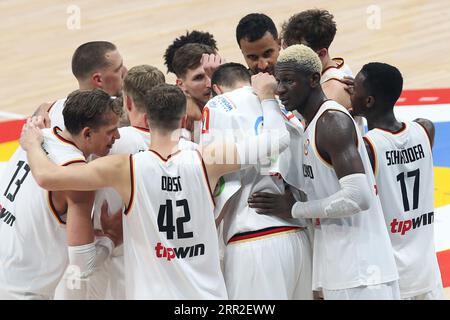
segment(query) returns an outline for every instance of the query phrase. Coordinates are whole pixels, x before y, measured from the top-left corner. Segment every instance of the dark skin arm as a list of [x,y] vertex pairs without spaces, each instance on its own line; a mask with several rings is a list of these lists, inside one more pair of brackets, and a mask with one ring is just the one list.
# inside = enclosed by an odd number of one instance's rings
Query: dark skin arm
[[373,170],[375,170],[375,159],[374,155],[372,151],[372,149],[368,141],[364,137],[364,142],[368,155],[371,165]]
[[[342,112],[331,110],[323,114],[317,123],[316,140],[318,150],[322,157],[329,162],[331,162],[338,178],[339,179],[350,174],[361,173],[365,173],[363,163],[359,154],[357,146],[357,134],[352,119],[347,115]],[[284,195],[276,195],[268,193],[258,192],[253,194],[249,200],[249,206],[256,209],[257,213],[276,215],[285,218],[292,218],[291,213],[292,206],[295,202],[292,196],[288,193]]]
[[435,127],[432,121],[422,118],[418,118],[413,121],[419,123],[426,131],[429,139],[430,141],[431,148],[433,148],[434,144],[435,132]]

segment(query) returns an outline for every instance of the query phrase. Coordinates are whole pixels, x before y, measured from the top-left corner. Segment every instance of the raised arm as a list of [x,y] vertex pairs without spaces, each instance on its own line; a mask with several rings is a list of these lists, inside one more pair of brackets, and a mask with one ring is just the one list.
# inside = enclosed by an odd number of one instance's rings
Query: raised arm
[[104,157],[97,159],[86,165],[62,167],[55,164],[47,157],[41,146],[43,140],[42,135],[39,129],[31,124],[26,124],[23,129],[20,141],[21,146],[27,153],[28,162],[36,182],[43,188],[52,191],[70,190],[79,191],[89,191],[107,187],[112,187],[116,189],[122,197],[125,203],[129,202],[131,191],[130,183],[131,179],[130,174],[130,163],[128,155],[117,155]]

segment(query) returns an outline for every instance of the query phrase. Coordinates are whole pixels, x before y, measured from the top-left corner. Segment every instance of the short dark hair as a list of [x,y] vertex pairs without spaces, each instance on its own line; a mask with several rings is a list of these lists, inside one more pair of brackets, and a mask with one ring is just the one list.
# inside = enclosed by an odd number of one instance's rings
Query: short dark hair
[[104,91],[100,89],[96,89],[92,90],[77,90],[70,93],[65,102],[63,113],[65,127],[72,135],[78,135],[84,127],[88,127],[95,129],[108,124],[108,117],[111,111],[118,116],[122,116],[123,109],[121,105],[114,103],[114,98]]
[[147,65],[139,65],[131,68],[124,79],[123,90],[126,94],[132,98],[136,106],[140,111],[144,112],[144,96],[145,92],[155,86],[165,82],[165,76],[160,70],[153,66]]
[[169,132],[178,128],[180,123],[181,118],[186,114],[186,97],[182,91],[178,86],[167,84],[160,84],[147,91],[144,97],[145,104],[151,130],[152,129],[157,129]]
[[247,68],[241,64],[237,63],[229,62],[231,63],[226,63],[221,65],[216,69],[212,75],[211,80],[211,85],[215,84],[225,86],[230,88],[234,86],[236,82],[241,81],[251,83],[251,76]]
[[217,44],[212,33],[194,30],[190,32],[186,30],[186,35],[183,35],[175,39],[171,45],[167,48],[165,52],[164,57],[165,62],[164,63],[167,67],[167,72],[175,73],[172,65],[174,57],[176,50],[188,43],[197,43],[204,44],[210,47],[215,51],[218,51]]
[[214,50],[210,47],[206,45],[197,43],[188,43],[183,46],[176,51],[173,60],[172,66],[176,75],[180,78],[185,76],[188,70],[196,68],[200,66],[202,55],[205,53],[209,54],[213,54]]
[[109,62],[105,57],[106,53],[112,51],[117,50],[116,46],[110,42],[104,41],[94,41],[92,42],[88,42],[78,47],[74,53],[72,59],[72,72],[75,77],[79,80],[83,80],[89,77],[91,73],[97,70],[108,66]]
[[333,19],[335,17],[326,10],[310,9],[296,14],[289,18],[289,20],[282,25],[281,37],[284,43],[288,46],[295,44],[304,44],[316,51],[325,48],[329,48],[335,36],[337,30],[336,28],[336,24]]
[[236,28],[236,39],[240,48],[240,40],[244,38],[251,43],[260,39],[268,32],[272,35],[274,39],[278,39],[278,33],[275,25],[272,19],[266,15],[261,13],[251,13],[242,18],[239,22]]
[[403,78],[399,70],[395,67],[385,63],[373,62],[364,65],[360,71],[364,77],[363,85],[369,95],[374,96],[376,100],[380,100],[389,107],[393,107],[401,94],[403,86]]

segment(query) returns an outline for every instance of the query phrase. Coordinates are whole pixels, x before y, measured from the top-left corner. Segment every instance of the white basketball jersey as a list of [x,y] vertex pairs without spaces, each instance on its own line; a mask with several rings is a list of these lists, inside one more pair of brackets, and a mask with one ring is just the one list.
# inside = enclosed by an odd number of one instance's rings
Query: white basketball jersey
[[[224,204],[227,203],[223,229],[225,242],[229,241],[234,235],[250,231],[254,231],[272,227],[285,226],[298,226],[302,225],[298,219],[284,219],[270,215],[261,215],[248,206],[248,198],[252,193],[260,191],[281,194],[285,191],[283,179],[279,175],[269,175],[274,166],[263,168],[259,166],[249,168],[236,173],[227,174],[219,182],[215,193],[217,206],[216,210],[222,210]],[[243,87],[216,97],[209,101],[205,107],[202,136],[202,143],[206,144],[219,141],[224,142],[221,138],[229,138],[235,143],[241,141],[249,136],[256,136],[261,132],[264,120],[261,103],[251,87]],[[296,117],[291,113],[286,112],[286,122],[296,121],[298,127],[302,126]]]
[[62,130],[64,130],[65,126],[63,114],[64,105],[67,98],[63,98],[63,99],[56,100],[49,109],[48,114],[49,112],[49,116],[51,123],[51,127],[58,127]]
[[[1,262],[0,275],[0,297],[7,292],[19,298],[26,298],[35,295],[51,298],[56,287],[68,263],[65,223],[65,217],[61,217],[55,212],[51,199],[51,194],[38,186],[32,175],[28,165],[25,151],[19,147],[8,163],[2,175],[0,182],[0,244],[0,258]],[[52,161],[59,165],[66,165],[78,162],[86,162],[83,153],[68,141],[59,136],[59,128],[42,130],[44,138],[43,147]]]
[[375,160],[375,175],[385,219],[386,225],[394,251],[400,278],[399,283],[402,298],[412,297],[433,290],[436,284],[435,280],[440,274],[434,244],[434,181],[432,151],[427,133],[421,125],[415,122],[404,122],[404,127],[400,132],[394,133],[377,128],[369,131],[365,137],[371,147]]
[[346,63],[345,65],[344,59],[340,58],[335,58],[331,59],[338,65],[335,68],[334,66],[326,68],[326,69],[322,71],[322,73],[320,82],[321,84],[328,81],[332,79],[341,80],[346,76],[354,77],[352,72],[350,68]]
[[[313,259],[313,289],[317,290],[321,288],[332,290],[344,289],[367,285],[374,285],[399,279],[390,242],[385,226],[381,205],[375,190],[375,180],[371,169],[371,165],[360,133],[356,130],[358,137],[358,150],[362,160],[371,192],[372,190],[370,209],[346,218],[333,219],[329,218],[316,219],[315,224]],[[305,130],[303,138],[304,154],[303,171],[305,179],[305,191],[309,200],[316,200],[326,198],[339,191],[341,187],[333,167],[320,156],[317,150],[315,137],[317,121],[326,110],[338,110],[351,117],[346,108],[331,100],[324,102]]]
[[127,299],[226,299],[227,295],[224,281],[219,262],[219,252],[217,234],[213,212],[214,205],[203,162],[198,151],[188,150],[180,150],[166,159],[153,151],[143,152],[130,156],[132,183],[132,196],[123,220],[126,291]]

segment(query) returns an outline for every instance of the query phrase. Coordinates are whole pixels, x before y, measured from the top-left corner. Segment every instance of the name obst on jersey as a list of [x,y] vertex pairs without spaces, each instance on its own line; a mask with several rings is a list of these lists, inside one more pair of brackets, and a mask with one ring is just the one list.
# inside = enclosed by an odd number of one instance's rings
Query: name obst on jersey
[[[204,244],[197,244],[192,246],[184,247],[172,248],[163,246],[159,241],[155,247],[155,253],[157,258],[165,258],[170,261],[176,258],[181,259],[197,256],[205,254],[205,248]],[[161,188],[163,191],[176,192],[182,191],[181,178],[180,176],[174,177],[162,176],[161,183]]]

